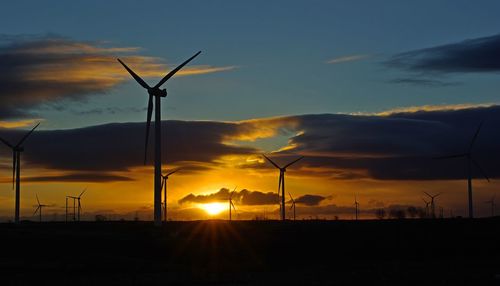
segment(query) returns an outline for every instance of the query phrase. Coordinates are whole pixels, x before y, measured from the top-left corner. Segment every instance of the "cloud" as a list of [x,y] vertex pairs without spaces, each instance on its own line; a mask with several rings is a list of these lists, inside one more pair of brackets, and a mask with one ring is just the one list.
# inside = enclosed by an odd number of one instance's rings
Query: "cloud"
[[304,195],[295,199],[296,204],[302,204],[308,206],[313,206],[320,205],[318,204],[327,198],[322,196],[316,195]]
[[369,56],[370,55],[363,54],[359,54],[357,55],[353,55],[338,57],[327,61],[328,64],[336,64],[348,62],[357,61],[368,58]]
[[500,34],[492,36],[470,39],[455,43],[401,53],[394,56],[384,63],[389,66],[406,69],[411,71],[422,72],[452,73],[475,72],[496,72],[500,71],[500,55],[498,52],[500,49]]
[[439,80],[432,79],[416,78],[399,78],[388,81],[389,83],[398,84],[405,84],[423,86],[432,87],[436,87],[455,86],[461,84],[457,82],[446,82]]
[[103,183],[107,182],[126,181],[133,181],[133,179],[125,176],[118,175],[106,174],[88,172],[82,173],[68,174],[61,175],[43,176],[36,176],[23,178],[24,181],[33,182],[96,182]]
[[[142,77],[163,77],[168,70],[162,60],[153,57],[133,55],[141,50],[136,47],[114,47],[97,42],[81,42],[58,36],[48,35],[46,36],[0,36],[0,42],[4,44],[0,46],[0,75],[0,119],[13,118],[22,118],[36,116],[36,109],[45,106],[67,100],[81,100],[89,96],[106,92],[123,82],[131,78],[115,58],[119,56]],[[179,76],[211,73],[230,70],[236,68],[232,66],[227,67],[197,66],[190,65],[178,73]],[[175,65],[168,65],[169,69]]]
[[[235,191],[232,196],[232,199],[235,204],[244,205],[266,205],[277,204],[279,198],[276,193],[265,193],[257,191],[251,191],[244,189],[240,191]],[[190,194],[184,197],[178,201],[179,204],[194,203],[209,203],[214,202],[227,201],[230,195],[230,190],[226,188],[221,188],[220,190],[214,193],[209,194],[205,195],[198,195]]]

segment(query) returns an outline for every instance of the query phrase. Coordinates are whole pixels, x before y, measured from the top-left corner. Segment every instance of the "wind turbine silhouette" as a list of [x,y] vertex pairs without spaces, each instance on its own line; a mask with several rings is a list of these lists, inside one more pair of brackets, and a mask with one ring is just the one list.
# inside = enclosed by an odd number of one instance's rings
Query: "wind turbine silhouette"
[[166,89],[160,89],[161,86],[176,73],[188,63],[201,53],[200,51],[171,71],[156,84],[155,86],[151,87],[140,77],[123,62],[119,59],[117,59],[129,73],[141,86],[147,90],[149,97],[148,103],[147,118],[145,141],[145,145],[144,164],[146,164],[149,133],[150,126],[153,108],[153,97],[155,97],[154,108],[155,106],[155,148],[154,171],[154,221],[156,226],[161,226],[161,219],[161,161],[161,98],[167,96],[167,92]]
[[229,208],[229,221],[232,221],[232,208],[235,212],[236,210],[236,209],[232,200],[232,196],[233,196],[235,192],[237,187],[235,187],[233,191],[230,194],[228,198]]
[[430,196],[431,201],[430,204],[431,206],[432,218],[436,218],[435,211],[435,206],[434,199],[440,195],[442,194],[440,193],[439,193],[435,195],[433,195],[433,196],[428,193],[424,191],[423,193],[425,193],[429,198]]
[[358,220],[359,212],[359,202],[357,201],[357,197],[355,193],[355,203],[354,201],[355,209],[355,220]]
[[430,202],[426,201],[423,197],[422,199],[424,202],[426,206],[425,209],[426,213],[425,214],[426,217],[429,217],[429,206]]
[[[80,195],[76,197],[74,196],[67,196],[67,198],[69,198],[73,199],[73,220],[76,221],[74,220],[80,221],[81,209],[82,209],[81,204],[81,198],[86,191],[87,189],[86,187],[80,194]],[[75,219],[75,215],[76,209],[75,204],[77,201],[77,216]],[[67,207],[67,202],[66,204],[66,209]]]
[[281,220],[285,221],[286,218],[285,213],[285,180],[284,180],[286,169],[287,168],[298,161],[304,158],[303,156],[289,163],[282,167],[281,167],[274,162],[266,156],[267,155],[262,154],[266,159],[280,171],[279,179],[278,192],[278,197],[280,196],[279,192],[281,187],[281,202],[280,206],[281,214]]
[[36,124],[28,133],[27,132],[15,146],[1,137],[0,140],[7,146],[12,149],[13,157],[13,189],[15,185],[15,223],[19,223],[20,211],[20,156],[21,152],[24,152],[24,148],[23,143],[29,136],[41,123]]
[[494,217],[495,215],[495,209],[496,205],[495,200],[496,195],[495,195],[488,201],[486,201],[484,202],[491,205],[491,216]]
[[291,205],[290,209],[294,208],[293,209],[293,219],[295,222],[296,218],[296,203],[294,199],[293,198],[290,193],[288,193],[290,197],[292,205]]
[[36,215],[37,212],[39,212],[39,222],[42,222],[42,208],[47,206],[49,205],[45,205],[41,204],[37,195],[36,193],[37,207],[37,209],[36,207],[34,214],[33,212],[33,216]]
[[161,183],[160,190],[163,189],[164,193],[164,202],[162,203],[163,209],[163,215],[164,215],[163,219],[165,223],[167,220],[167,181],[170,175],[174,174],[175,173],[181,169],[179,168],[174,170],[173,170],[164,175],[161,175],[162,180]]
[[468,185],[468,202],[469,218],[474,218],[473,209],[472,183],[472,165],[473,163],[481,173],[484,178],[489,182],[490,180],[481,167],[474,159],[472,156],[472,150],[475,142],[480,131],[484,121],[481,121],[470,143],[469,147],[465,153],[437,157],[434,159],[439,159],[462,158],[466,158],[467,162],[467,173],[468,179],[467,177]]

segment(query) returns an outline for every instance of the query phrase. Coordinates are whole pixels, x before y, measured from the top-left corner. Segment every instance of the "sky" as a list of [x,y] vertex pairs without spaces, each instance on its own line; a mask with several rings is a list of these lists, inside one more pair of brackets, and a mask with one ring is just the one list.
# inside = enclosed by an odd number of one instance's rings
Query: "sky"
[[[22,214],[30,220],[36,195],[50,205],[47,214],[64,213],[64,196],[78,194],[85,186],[84,215],[89,220],[96,214],[130,218],[136,215],[148,220],[152,214],[152,164],[143,166],[144,137],[147,95],[115,59],[120,58],[152,85],[171,69],[198,51],[203,52],[165,85],[168,95],[162,102],[164,164],[166,169],[184,168],[169,179],[169,211],[172,219],[226,218],[227,214],[226,198],[229,190],[236,188],[237,217],[243,219],[277,216],[276,196],[278,173],[260,154],[266,153],[283,164],[300,156],[306,156],[286,173],[286,188],[296,198],[299,217],[352,218],[355,194],[360,202],[363,217],[371,218],[375,209],[423,207],[423,191],[441,194],[436,201],[446,214],[466,215],[466,167],[464,159],[432,160],[435,156],[465,152],[480,122],[485,121],[471,151],[483,170],[473,169],[476,212],[482,217],[491,214],[487,201],[496,193],[500,171],[494,162],[500,154],[495,148],[500,138],[495,133],[495,122],[500,119],[498,100],[500,61],[500,21],[495,12],[500,9],[499,1],[272,1],[147,1],[89,1],[73,3],[62,1],[18,1],[2,5],[0,18],[0,136],[14,142],[39,121],[41,126],[28,140],[22,158]],[[11,152],[5,147],[0,150],[0,219],[11,220],[14,202],[11,180]],[[221,209],[216,215],[206,210],[209,203],[222,204],[208,207]]]

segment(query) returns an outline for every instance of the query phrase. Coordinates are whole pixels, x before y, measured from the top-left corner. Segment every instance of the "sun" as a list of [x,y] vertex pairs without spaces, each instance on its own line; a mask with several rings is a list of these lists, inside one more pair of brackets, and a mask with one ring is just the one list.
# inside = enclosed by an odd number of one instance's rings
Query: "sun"
[[200,204],[199,207],[204,210],[210,215],[216,215],[220,213],[225,210],[226,210],[226,205],[222,203],[208,203],[206,204]]

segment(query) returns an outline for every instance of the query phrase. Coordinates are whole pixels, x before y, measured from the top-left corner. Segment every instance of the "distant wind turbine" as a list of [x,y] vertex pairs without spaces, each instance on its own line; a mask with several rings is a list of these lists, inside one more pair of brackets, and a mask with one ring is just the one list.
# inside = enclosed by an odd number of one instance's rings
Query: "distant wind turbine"
[[38,196],[36,194],[37,205],[37,209],[36,207],[34,214],[33,212],[33,216],[37,214],[38,211],[39,215],[39,222],[42,222],[42,211],[43,207],[45,207],[49,205],[44,205],[40,203]]
[[162,203],[163,209],[163,219],[165,223],[167,220],[167,181],[170,175],[171,175],[175,173],[181,169],[179,168],[174,170],[173,170],[164,175],[161,175],[161,179],[162,178],[160,190],[163,189],[164,195],[164,202]]
[[292,205],[291,205],[290,209],[293,209],[293,219],[295,222],[296,218],[296,203],[294,199],[293,198],[290,193],[288,193],[290,197]]
[[289,163],[282,167],[279,166],[269,158],[263,154],[264,157],[273,165],[280,171],[279,179],[278,192],[278,196],[280,196],[279,192],[281,187],[281,202],[280,206],[281,214],[281,219],[284,221],[286,219],[285,212],[285,176],[286,168],[287,168],[298,161],[304,158],[303,156]]
[[0,137],[0,141],[1,141],[10,148],[12,149],[13,157],[13,189],[15,183],[15,223],[19,223],[20,211],[20,155],[24,150],[23,142],[29,137],[29,135],[41,124],[39,123],[22,137],[20,141],[15,145],[12,144],[6,140]]
[[494,217],[495,215],[495,206],[496,208],[495,197],[497,196],[493,196],[489,201],[485,201],[485,203],[490,204],[491,208],[491,216]]
[[358,220],[359,210],[359,202],[357,201],[357,197],[355,194],[355,203],[354,201],[355,209],[355,220]]
[[473,163],[481,173],[484,178],[489,182],[490,180],[481,167],[474,159],[472,155],[472,150],[477,137],[480,131],[484,121],[481,121],[470,143],[469,147],[465,153],[451,155],[445,156],[436,157],[436,159],[462,158],[466,158],[467,162],[467,173],[468,179],[467,177],[468,185],[468,202],[469,218],[474,218],[473,209],[473,205],[472,182],[472,165]]
[[149,86],[146,82],[133,71],[123,62],[119,58],[118,60],[129,73],[142,87],[146,89],[149,95],[145,141],[145,147],[144,164],[146,164],[149,132],[153,108],[153,96],[155,99],[154,105],[155,109],[155,148],[154,171],[154,221],[156,226],[160,226],[162,221],[161,214],[161,168],[162,170],[161,156],[161,98],[167,96],[167,92],[166,89],[160,89],[161,86],[188,63],[202,52],[200,51],[171,71],[164,77],[153,87]]
[[236,210],[235,206],[232,200],[232,198],[235,192],[237,187],[235,187],[233,191],[230,194],[228,198],[229,210],[229,221],[232,221],[232,208],[235,212]]
[[425,207],[425,216],[426,218],[429,217],[429,206],[430,202],[426,200],[423,197],[422,199],[426,206]]
[[424,191],[425,194],[431,199],[430,204],[431,208],[431,212],[432,218],[436,218],[435,211],[435,201],[434,203],[435,198],[439,196],[440,195],[442,194],[440,193],[439,193],[435,195],[431,195],[428,193]]
[[[80,221],[81,211],[82,207],[81,206],[81,198],[86,191],[87,189],[86,187],[80,194],[80,195],[76,197],[74,196],[67,196],[67,198],[73,199],[73,220],[76,221],[74,220]],[[76,207],[77,209],[77,215],[75,218]],[[67,208],[67,200],[66,202],[66,210]],[[75,206],[75,204],[77,201],[77,206]],[[67,209],[66,212],[67,214]]]

